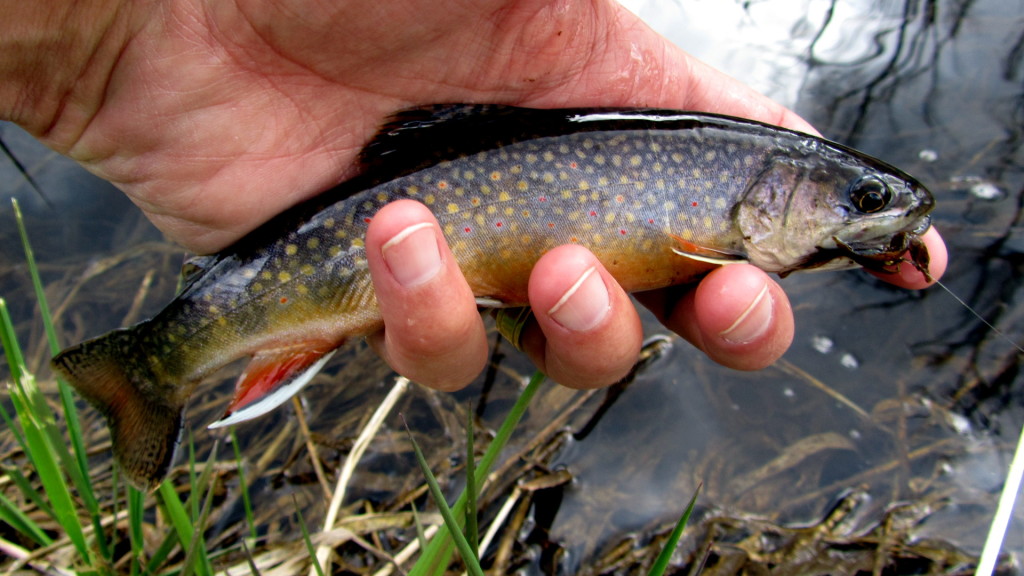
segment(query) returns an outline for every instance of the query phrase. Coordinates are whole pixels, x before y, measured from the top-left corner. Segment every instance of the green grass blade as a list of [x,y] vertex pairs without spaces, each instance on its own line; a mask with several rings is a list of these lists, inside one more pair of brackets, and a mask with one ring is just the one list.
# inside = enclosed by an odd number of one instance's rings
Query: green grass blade
[[318,576],[324,576],[324,572],[316,554],[316,548],[312,542],[309,531],[301,511],[297,498],[293,493],[292,497],[298,520],[298,523],[302,533],[304,543],[313,566]]
[[[478,560],[465,536],[460,528],[455,516],[449,507],[441,490],[434,476],[431,471],[428,463],[406,423],[406,431],[413,446],[417,461],[426,479],[430,492],[459,551],[468,572],[474,576],[485,576]],[[469,487],[470,492],[473,487]]]
[[[56,425],[46,427],[55,448],[91,518],[101,553],[105,558],[110,559],[110,553],[100,521],[100,507],[89,478],[88,460],[72,388],[58,378],[58,389],[61,400],[63,415],[72,450],[69,452]],[[22,215],[17,200],[12,197],[12,204],[29,271],[51,353],[55,355],[60,349],[50,311]]]
[[129,537],[133,559],[132,566],[132,572],[136,573],[138,567],[143,567],[144,541],[143,527],[145,508],[145,494],[138,490],[126,484],[126,490],[128,515]]
[[56,429],[53,413],[49,408],[33,377],[25,368],[23,356],[17,342],[12,322],[4,301],[0,298],[0,337],[10,364],[14,385],[11,389],[11,396],[25,442],[26,452],[40,477],[44,489],[52,505],[54,517],[64,530],[84,562],[88,565],[93,566],[93,554],[87,543],[80,519],[60,465],[58,451],[49,432]]
[[249,528],[250,535],[250,539],[255,541],[258,535],[257,533],[255,519],[245,474],[241,452],[237,435],[234,427],[231,427],[231,432],[232,446],[236,462],[243,505],[246,521]]
[[187,551],[192,546],[193,534],[192,524],[184,506],[170,481],[165,481],[160,484],[158,491],[164,510],[182,548]]
[[32,540],[41,546],[47,546],[53,543],[52,539],[30,518],[21,511],[18,506],[5,497],[1,492],[0,494],[0,521],[4,522],[26,537]]
[[467,487],[465,491],[467,499],[465,520],[466,526],[465,534],[473,557],[479,558],[478,512],[477,497],[474,444],[475,446],[473,412],[467,408],[467,421],[466,428],[467,432],[466,483]]
[[687,507],[669,537],[656,560],[649,573],[650,576],[662,576],[666,570],[677,546],[680,538],[688,522],[703,484],[699,484],[689,502]]
[[24,475],[16,468],[10,468],[0,467],[0,470],[11,479],[23,495],[40,509],[43,513],[52,518],[55,514],[49,504],[45,499]]
[[[507,416],[476,467],[477,474],[474,488],[478,494],[491,468],[505,446],[545,378],[543,373],[536,371]],[[430,574],[442,573],[450,558],[453,551],[452,543],[447,526],[442,525],[408,575],[413,576],[426,576]],[[455,515],[460,516],[465,513],[466,497],[465,492],[452,508]]]

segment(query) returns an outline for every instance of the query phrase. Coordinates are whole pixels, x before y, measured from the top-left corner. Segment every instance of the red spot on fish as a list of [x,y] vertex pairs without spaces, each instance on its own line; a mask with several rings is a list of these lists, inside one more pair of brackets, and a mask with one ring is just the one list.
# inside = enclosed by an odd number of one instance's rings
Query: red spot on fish
[[490,178],[495,181],[499,180],[501,176],[500,172],[495,171],[490,174]]
[[281,304],[285,304],[288,302],[288,298],[286,297],[281,297],[279,301]]
[[597,212],[592,210],[589,214],[591,215],[589,216],[595,217],[597,216]]
[[465,227],[464,230],[465,233],[469,233],[471,232],[471,228],[469,227]]
[[365,223],[370,223],[372,219],[373,218],[368,217],[364,217],[364,219],[363,219]]
[[624,201],[624,196],[620,195],[618,195],[615,197],[615,201],[619,203],[625,202]]
[[538,201],[542,202],[546,202],[547,200],[548,199],[544,196],[540,196],[538,199]]
[[556,225],[552,222],[548,222],[547,226],[550,228],[554,228],[555,226]]
[[571,162],[570,165],[570,167],[574,169],[578,168],[578,164],[575,162]]
[[648,219],[648,223],[652,224],[654,223],[654,219],[653,218],[649,218],[651,219]]
[[500,222],[496,222],[495,226],[500,228],[501,226],[502,228],[502,222],[498,221]]
[[697,201],[693,201],[691,204],[692,207],[696,207],[698,206],[698,202]]
[[619,231],[620,235],[626,235],[627,233],[628,232],[624,229],[620,229]]
[[440,189],[447,189],[448,185],[447,181],[442,180],[437,183],[437,187]]

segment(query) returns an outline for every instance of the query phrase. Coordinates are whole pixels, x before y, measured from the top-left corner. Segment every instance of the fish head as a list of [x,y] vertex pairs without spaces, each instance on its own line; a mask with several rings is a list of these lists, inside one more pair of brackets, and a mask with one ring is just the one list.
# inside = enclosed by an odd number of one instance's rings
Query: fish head
[[919,238],[930,225],[929,211],[934,207],[934,198],[924,186],[900,170],[862,153],[822,139],[812,139],[809,145],[771,157],[764,170],[752,180],[734,214],[750,262],[768,271],[785,275],[797,270],[831,270],[862,266],[882,271],[900,261],[907,250],[912,250],[916,259],[927,259]]

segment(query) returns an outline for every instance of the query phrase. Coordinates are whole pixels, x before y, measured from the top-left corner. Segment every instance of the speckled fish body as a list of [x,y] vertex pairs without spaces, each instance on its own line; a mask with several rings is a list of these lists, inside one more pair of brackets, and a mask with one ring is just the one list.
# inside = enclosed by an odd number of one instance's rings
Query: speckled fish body
[[716,263],[744,260],[781,275],[800,269],[849,267],[853,261],[892,263],[927,227],[932,198],[916,181],[891,166],[826,140],[748,121],[718,116],[654,110],[530,110],[491,106],[452,106],[404,112],[363,153],[361,174],[310,202],[283,213],[222,253],[191,260],[185,288],[171,304],[152,319],[69,348],[54,359],[53,367],[109,419],[116,457],[133,483],[150,488],[164,475],[172,459],[186,401],[201,380],[230,361],[251,355],[252,361],[240,379],[227,423],[243,420],[269,410],[299,389],[343,342],[383,326],[369,277],[363,240],[368,224],[384,204],[404,197],[422,202],[434,212],[457,260],[478,298],[496,305],[525,305],[529,271],[543,252],[563,243],[587,245],[628,291],[646,290],[690,281]]

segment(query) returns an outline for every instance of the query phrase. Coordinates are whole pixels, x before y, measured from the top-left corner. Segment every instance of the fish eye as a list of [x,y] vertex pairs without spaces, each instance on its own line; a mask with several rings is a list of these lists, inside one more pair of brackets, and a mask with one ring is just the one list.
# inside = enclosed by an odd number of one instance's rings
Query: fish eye
[[869,176],[859,180],[852,186],[849,196],[855,207],[862,213],[875,213],[885,208],[892,201],[892,193],[888,185],[877,177]]

